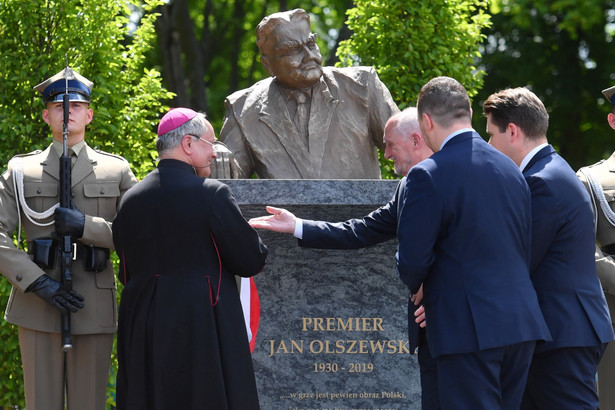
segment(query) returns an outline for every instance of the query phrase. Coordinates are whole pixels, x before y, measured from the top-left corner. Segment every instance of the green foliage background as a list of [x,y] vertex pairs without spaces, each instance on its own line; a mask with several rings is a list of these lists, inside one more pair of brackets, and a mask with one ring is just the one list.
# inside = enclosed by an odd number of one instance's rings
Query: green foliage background
[[127,2],[119,0],[102,0],[83,2],[79,0],[35,0],[29,1],[3,0],[0,4],[0,56],[0,163],[4,167],[13,154],[47,146],[50,141],[48,127],[40,117],[44,106],[38,93],[33,91],[33,87],[64,68],[67,56],[70,66],[94,83],[91,106],[94,110],[94,119],[88,128],[88,143],[95,147],[121,154],[130,161],[136,174],[142,175],[152,168],[155,155],[153,144],[158,118],[172,94],[163,89],[160,73],[144,66],[145,54],[150,48],[154,36],[153,23],[156,16],[150,12],[161,2],[149,0],[143,5],[146,13],[139,26],[131,32],[129,26],[129,17],[133,13]]
[[615,136],[606,119],[610,106],[600,91],[615,84],[615,2],[611,0],[491,0],[490,4],[493,24],[485,33],[487,37],[483,47],[480,67],[487,72],[483,88],[474,100],[474,128],[484,134],[486,122],[482,114],[482,103],[491,93],[507,87],[527,86],[543,101],[550,115],[548,139],[574,170],[607,157],[615,150]]
[[[94,83],[91,106],[94,110],[94,118],[87,131],[88,143],[97,148],[120,154],[130,161],[135,174],[141,177],[154,167],[155,152],[154,148],[155,130],[159,118],[173,95],[164,89],[159,71],[145,67],[145,54],[151,47],[155,35],[153,25],[156,15],[152,12],[161,2],[157,0],[148,0],[139,5],[144,14],[137,27],[131,28],[129,18],[137,8],[121,0],[80,1],[76,0],[1,0],[0,5],[0,121],[0,167],[4,170],[12,155],[46,147],[51,141],[48,129],[41,116],[44,104],[32,87],[65,68],[66,56],[71,67]],[[0,407],[24,406],[23,383],[16,328],[2,320],[0,326]],[[2,278],[0,282],[0,305],[5,308],[10,291],[10,283]],[[113,402],[113,387],[109,391],[109,403]]]
[[[484,71],[476,67],[481,55],[479,51],[484,37],[483,31],[490,26],[490,17],[486,12],[488,2],[481,0],[434,0],[427,2],[413,2],[410,8],[407,0],[355,0],[355,7],[349,10],[347,24],[354,34],[351,38],[342,42],[338,50],[339,66],[360,64],[375,67],[381,79],[387,86],[400,109],[415,105],[421,86],[434,77],[443,75],[455,78],[465,86],[470,96],[476,95],[483,84]],[[380,152],[381,169],[383,178],[397,179],[390,161],[385,160]]]
[[257,46],[255,28],[264,16],[283,10],[303,8],[310,14],[312,30],[318,34],[318,41],[325,65],[333,65],[335,45],[339,31],[343,27],[348,7],[352,4],[352,0],[173,0],[158,9],[161,15],[156,24],[157,42],[149,54],[150,66],[160,66],[166,87],[177,94],[173,101],[174,106],[184,106],[207,112],[214,129],[220,130],[225,112],[224,98],[236,90],[249,87],[258,81],[269,76],[261,64]]
[[[506,87],[528,86],[543,100],[551,116],[549,138],[574,169],[608,156],[615,148],[612,130],[605,124],[609,105],[599,92],[615,83],[615,0],[431,0],[427,2],[407,0],[189,0],[0,0],[0,168],[4,170],[11,155],[43,148],[50,143],[48,128],[40,116],[44,105],[32,87],[64,68],[66,55],[74,69],[95,83],[93,97],[94,120],[88,129],[88,143],[98,148],[123,155],[129,160],[136,175],[141,178],[155,166],[154,141],[157,121],[170,104],[206,111],[216,130],[222,126],[224,97],[267,76],[259,61],[254,29],[264,15],[300,6],[310,13],[325,65],[373,65],[401,108],[414,105],[421,85],[436,75],[448,75],[461,81],[473,98],[474,126],[480,132],[484,131],[481,103],[490,93]],[[0,333],[0,407],[23,406],[22,378],[16,328],[1,320]],[[354,34],[339,45],[335,62],[336,40],[345,21]],[[0,278],[0,308],[6,306],[10,288],[8,281]],[[395,178],[390,161],[381,160],[383,177]],[[109,405],[113,405],[113,383],[109,386]]]
[[480,58],[480,46],[485,36],[482,31],[490,26],[490,16],[486,14],[487,0],[437,0],[413,3],[410,8],[407,0],[355,0],[355,8],[348,10],[348,26],[355,34],[341,44],[338,53],[342,65],[359,64],[376,67],[382,81],[386,84],[399,107],[414,106],[421,86],[434,77],[444,75],[456,78],[465,86],[471,96],[476,95],[482,84],[484,71],[476,68]]

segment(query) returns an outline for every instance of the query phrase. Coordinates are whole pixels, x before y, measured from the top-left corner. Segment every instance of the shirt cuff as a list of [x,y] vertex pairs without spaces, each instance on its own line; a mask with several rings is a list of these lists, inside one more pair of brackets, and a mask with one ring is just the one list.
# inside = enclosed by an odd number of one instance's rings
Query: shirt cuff
[[293,234],[296,238],[301,239],[302,239],[303,235],[303,224],[302,219],[298,218],[296,218],[296,220],[294,234]]

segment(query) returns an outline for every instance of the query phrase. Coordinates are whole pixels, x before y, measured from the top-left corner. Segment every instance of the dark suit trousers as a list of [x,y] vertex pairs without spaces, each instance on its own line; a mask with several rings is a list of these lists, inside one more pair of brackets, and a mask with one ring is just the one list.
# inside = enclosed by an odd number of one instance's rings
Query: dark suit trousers
[[421,327],[415,321],[414,312],[418,307],[408,298],[408,330],[410,349],[418,348],[417,355],[420,373],[421,387],[421,396],[422,410],[441,410],[438,394],[437,366],[435,360],[431,355],[427,342],[426,329]]
[[557,348],[534,354],[529,372],[527,384],[521,408],[527,410],[551,408],[561,410],[597,409],[599,405],[599,399],[597,394],[595,377],[598,365],[605,349],[606,343],[597,346]]
[[420,370],[421,386],[421,396],[422,410],[438,410],[441,408],[439,399],[437,373],[437,364],[435,359],[431,356],[428,345],[426,342],[426,333],[424,329],[420,329],[419,332],[418,361]]
[[522,400],[530,364],[536,343],[532,341],[470,353],[443,355],[436,358],[437,365],[438,385],[446,387],[440,390],[440,401],[442,409],[479,410],[491,410],[495,409],[512,410],[518,410]]

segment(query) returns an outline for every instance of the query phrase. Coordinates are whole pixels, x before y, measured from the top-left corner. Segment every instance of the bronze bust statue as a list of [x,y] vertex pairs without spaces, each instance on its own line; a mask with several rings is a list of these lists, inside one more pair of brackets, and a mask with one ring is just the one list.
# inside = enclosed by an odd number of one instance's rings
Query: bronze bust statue
[[288,179],[380,179],[380,170],[376,147],[383,147],[383,132],[386,121],[399,111],[388,90],[372,67],[353,67],[345,68],[323,67],[321,54],[316,43],[316,34],[311,32],[309,16],[302,8],[268,15],[257,26],[257,44],[261,54],[261,62],[272,77],[256,82],[252,87],[235,92],[225,99],[226,113],[220,137],[232,153],[231,160],[235,168],[231,173],[227,167],[223,175],[233,174],[235,178],[250,178],[254,171],[259,178]]

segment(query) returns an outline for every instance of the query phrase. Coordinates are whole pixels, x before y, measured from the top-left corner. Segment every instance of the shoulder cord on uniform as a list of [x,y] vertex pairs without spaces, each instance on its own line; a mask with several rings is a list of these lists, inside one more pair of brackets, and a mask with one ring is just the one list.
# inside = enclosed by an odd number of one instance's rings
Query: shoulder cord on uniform
[[59,206],[59,202],[43,212],[37,212],[33,210],[27,205],[24,194],[23,183],[24,174],[23,173],[23,160],[19,157],[15,157],[10,162],[13,174],[13,185],[15,193],[18,215],[18,243],[20,243],[21,225],[21,214],[19,211],[20,205],[27,218],[34,224],[38,226],[48,226],[53,224],[53,220],[46,223],[41,223],[34,220],[35,219],[43,220],[54,214],[55,209]]
[[[613,226],[615,226],[615,213],[610,207],[607,201],[605,196],[601,185],[597,179],[593,176],[588,168],[586,167],[580,169],[580,172],[585,176],[587,180],[589,185],[597,198],[604,215],[607,221]],[[593,194],[591,195],[592,203],[594,210],[594,215],[595,229],[597,229],[597,209]]]

